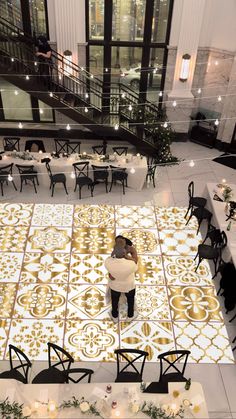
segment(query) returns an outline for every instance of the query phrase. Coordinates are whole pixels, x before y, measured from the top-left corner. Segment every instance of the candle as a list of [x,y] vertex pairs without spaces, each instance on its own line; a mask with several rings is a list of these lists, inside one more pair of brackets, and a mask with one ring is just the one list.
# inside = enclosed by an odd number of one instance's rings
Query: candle
[[34,401],[33,404],[33,408],[34,410],[38,410],[40,406],[40,403],[38,401]]
[[39,154],[42,154],[42,150],[39,150]]
[[116,410],[115,415],[117,417],[121,416],[120,415],[120,411],[118,410]]

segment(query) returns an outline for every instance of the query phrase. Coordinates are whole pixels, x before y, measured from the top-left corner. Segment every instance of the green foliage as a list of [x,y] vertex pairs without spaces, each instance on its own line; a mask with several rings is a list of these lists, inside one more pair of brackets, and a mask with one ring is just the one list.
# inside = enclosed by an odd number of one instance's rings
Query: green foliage
[[140,409],[140,411],[141,411],[152,419],[183,419],[184,417],[184,410],[182,406],[180,406],[180,408],[177,414],[174,414],[165,410],[162,408],[157,406],[151,402],[150,403],[144,402]]
[[80,405],[85,402],[88,403],[89,407],[88,411],[85,413],[88,413],[92,415],[102,417],[100,413],[96,407],[96,402],[93,403],[91,402],[86,401],[83,397],[81,399],[77,399],[74,395],[71,400],[65,401],[61,404],[59,408],[61,409],[70,408],[80,408]]
[[24,416],[23,413],[23,403],[21,406],[19,403],[15,402],[10,403],[8,399],[8,398],[1,402],[0,403],[0,418],[3,419],[26,419],[30,416]]

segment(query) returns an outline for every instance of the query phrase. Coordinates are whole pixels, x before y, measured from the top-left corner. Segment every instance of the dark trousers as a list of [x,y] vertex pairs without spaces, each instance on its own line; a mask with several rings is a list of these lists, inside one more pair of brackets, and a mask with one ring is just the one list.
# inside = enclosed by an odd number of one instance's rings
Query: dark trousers
[[[118,316],[118,305],[121,292],[118,292],[111,289],[111,293],[112,311],[112,316],[115,318],[119,317]],[[134,289],[125,294],[127,299],[128,309],[128,317],[133,317],[134,313],[134,305],[135,289]]]

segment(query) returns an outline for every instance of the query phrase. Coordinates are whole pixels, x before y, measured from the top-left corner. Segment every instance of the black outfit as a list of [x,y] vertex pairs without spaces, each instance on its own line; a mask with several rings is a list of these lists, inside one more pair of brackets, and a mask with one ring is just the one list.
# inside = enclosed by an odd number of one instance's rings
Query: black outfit
[[[52,63],[51,58],[46,58],[42,56],[38,56],[39,66],[39,74],[47,81],[48,85],[49,88],[50,86],[50,81],[51,69]],[[51,48],[47,41],[45,37],[39,37],[36,44],[38,52],[40,53],[47,54],[50,50],[51,52]]]
[[[118,292],[111,289],[111,293],[112,311],[112,317],[117,318],[118,316],[118,305],[121,292]],[[127,299],[128,309],[128,317],[131,318],[134,316],[134,304],[135,292],[135,288],[127,293],[125,293]]]

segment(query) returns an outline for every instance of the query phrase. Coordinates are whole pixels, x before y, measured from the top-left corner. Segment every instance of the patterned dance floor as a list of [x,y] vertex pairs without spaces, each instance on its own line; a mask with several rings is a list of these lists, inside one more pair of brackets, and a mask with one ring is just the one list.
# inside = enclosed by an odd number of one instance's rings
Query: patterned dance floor
[[[226,329],[207,262],[202,263],[196,274],[194,258],[201,237],[196,235],[196,223],[194,219],[185,227],[184,215],[186,208],[170,208],[126,206],[89,205],[13,204],[0,204],[0,359],[7,358],[7,345],[11,343],[21,348],[33,360],[47,360],[47,342],[51,341],[65,347],[78,361],[115,361],[113,349],[128,347],[143,349],[149,352],[149,361],[156,361],[158,354],[169,350],[185,348],[191,350],[191,363],[233,363],[234,361]],[[137,284],[136,302],[139,313],[137,319],[129,323],[125,321],[126,307],[122,305],[118,324],[114,324],[109,317],[110,307],[105,304],[105,295],[107,276],[103,263],[113,249],[114,236],[121,234],[132,240],[139,254],[139,268],[136,276]]]

